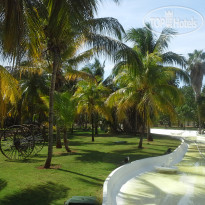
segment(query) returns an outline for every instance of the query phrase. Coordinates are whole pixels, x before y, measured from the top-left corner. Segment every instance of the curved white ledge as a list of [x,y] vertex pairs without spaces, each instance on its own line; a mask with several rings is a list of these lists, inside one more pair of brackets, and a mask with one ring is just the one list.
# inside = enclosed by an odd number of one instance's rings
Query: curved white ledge
[[182,142],[180,146],[170,154],[165,155],[161,156],[148,158],[134,161],[128,164],[122,166],[118,168],[111,172],[111,173],[107,178],[104,183],[103,190],[103,201],[102,205],[116,205],[116,197],[122,186],[124,184],[129,180],[136,176],[146,172],[154,170],[154,167],[163,165],[164,162],[169,160],[170,162],[170,166],[180,162],[183,158],[188,149],[188,145],[181,138],[174,136],[170,136],[176,138],[177,138],[182,140]]

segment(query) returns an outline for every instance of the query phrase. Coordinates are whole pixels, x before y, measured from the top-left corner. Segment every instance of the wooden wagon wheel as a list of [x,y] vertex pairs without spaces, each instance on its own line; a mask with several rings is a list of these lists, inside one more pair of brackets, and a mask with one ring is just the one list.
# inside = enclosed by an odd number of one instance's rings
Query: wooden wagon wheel
[[34,138],[29,129],[29,128],[23,126],[17,125],[10,127],[3,131],[3,132],[0,139],[0,149],[3,155],[9,159],[23,159],[29,156],[32,152],[34,148],[35,144]]
[[45,140],[42,133],[42,129],[37,125],[32,124],[28,124],[26,125],[22,125],[29,128],[34,138],[35,144],[35,146],[33,150],[32,154],[34,154],[34,155],[40,152],[41,151],[45,144]]

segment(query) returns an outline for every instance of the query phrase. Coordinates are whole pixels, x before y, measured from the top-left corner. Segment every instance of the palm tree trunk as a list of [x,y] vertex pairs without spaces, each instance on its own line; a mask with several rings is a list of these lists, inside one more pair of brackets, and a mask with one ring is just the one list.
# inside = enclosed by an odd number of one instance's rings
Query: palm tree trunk
[[94,142],[94,114],[92,112],[91,117],[92,130],[92,142]]
[[65,127],[63,130],[63,133],[64,145],[67,152],[71,152],[71,151],[68,145],[69,143],[69,141],[67,139],[67,130]]
[[85,113],[85,130],[87,130],[87,113]]
[[57,127],[56,130],[57,128],[56,139],[56,148],[62,148],[61,138],[60,133],[60,128],[58,125]]
[[98,114],[96,112],[95,119],[95,135],[98,135]]
[[53,117],[54,113],[53,109],[54,101],[54,93],[55,89],[56,75],[57,71],[60,66],[60,53],[59,49],[55,47],[55,48],[52,49],[53,55],[53,69],[52,73],[51,84],[49,98],[49,123],[48,140],[48,155],[45,163],[44,168],[50,168],[52,158],[53,150]]
[[75,133],[74,132],[74,124],[72,124],[70,131],[71,134]]
[[200,135],[202,131],[201,115],[200,110],[200,106],[198,103],[197,107],[198,117],[199,129],[198,127],[199,133]]
[[143,147],[142,148],[143,138],[145,134],[145,121],[146,123],[145,115],[146,117],[145,110],[145,105],[144,108],[142,116],[142,127],[140,139],[138,147],[140,149],[144,148]]
[[200,106],[199,99],[201,98],[201,94],[200,93],[195,91],[196,93],[195,100],[197,104],[197,108],[198,122],[198,128],[199,134],[201,134],[202,128],[201,123],[201,119]]
[[145,134],[145,123],[143,119],[142,129],[140,137],[140,139],[138,147],[140,149],[144,148],[142,146],[143,142],[143,138]]

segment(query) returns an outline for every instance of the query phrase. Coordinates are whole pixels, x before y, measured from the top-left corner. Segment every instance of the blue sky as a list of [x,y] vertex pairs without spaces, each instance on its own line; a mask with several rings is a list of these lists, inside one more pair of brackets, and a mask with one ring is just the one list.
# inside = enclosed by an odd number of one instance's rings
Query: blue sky
[[[123,26],[125,30],[127,30],[133,27],[135,28],[144,27],[143,21],[144,17],[152,10],[161,7],[170,6],[174,6],[187,7],[195,10],[201,14],[205,19],[205,5],[204,0],[159,0],[155,1],[151,0],[121,0],[119,5],[110,0],[104,0],[103,4],[99,6],[98,17],[113,17],[117,19]],[[174,37],[170,44],[170,50],[179,54],[183,54],[183,55],[187,56],[187,53],[193,52],[194,49],[205,49],[205,23],[199,30],[185,35],[181,35]],[[113,63],[106,59],[105,76],[106,78],[110,74],[113,67]],[[6,62],[0,61],[0,64],[4,65],[4,66],[9,64]],[[182,10],[182,15],[184,15],[185,10]],[[100,59],[103,61],[104,59]]]
[[[205,4],[204,0],[159,0],[155,1],[151,0],[121,0],[119,5],[117,5],[110,0],[106,0],[100,8],[99,7],[98,17],[113,17],[117,19],[123,26],[125,30],[127,30],[133,27],[134,28],[144,27],[143,18],[152,10],[161,7],[172,6],[176,6],[185,7],[193,9],[201,14],[205,19]],[[205,50],[205,25],[204,23],[200,29],[191,33],[183,35],[179,35],[173,38],[170,44],[169,50],[187,56],[187,53],[193,52],[194,49],[201,49]],[[113,63],[107,60],[105,70],[105,76],[109,75],[113,67]],[[182,16],[187,11],[182,10]]]

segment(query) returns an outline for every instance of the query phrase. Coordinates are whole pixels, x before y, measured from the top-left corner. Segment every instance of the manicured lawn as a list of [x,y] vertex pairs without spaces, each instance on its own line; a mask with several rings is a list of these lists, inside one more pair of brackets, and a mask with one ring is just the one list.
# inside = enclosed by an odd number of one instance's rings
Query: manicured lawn
[[[70,137],[70,146],[72,150],[72,154],[67,154],[64,148],[62,149],[58,149],[54,148],[54,156],[52,162],[59,169],[51,169],[47,170],[38,168],[43,165],[46,158],[47,146],[36,156],[23,161],[19,161],[15,162],[6,160],[4,156],[0,154],[0,205],[51,205],[61,205],[69,198],[76,195],[81,196],[97,196],[100,203],[102,200],[102,190],[104,181],[111,171],[118,167],[126,156],[129,156],[131,161],[139,159],[161,155],[170,147],[174,150],[181,142],[173,139],[158,135],[154,135],[154,142],[150,142],[144,141],[144,149],[140,150],[137,147],[139,140],[139,138],[131,136],[110,136],[105,134],[95,138],[95,142],[91,143],[91,136],[84,132],[76,132],[74,136]],[[120,145],[114,144],[115,141],[127,141],[127,143]]]

